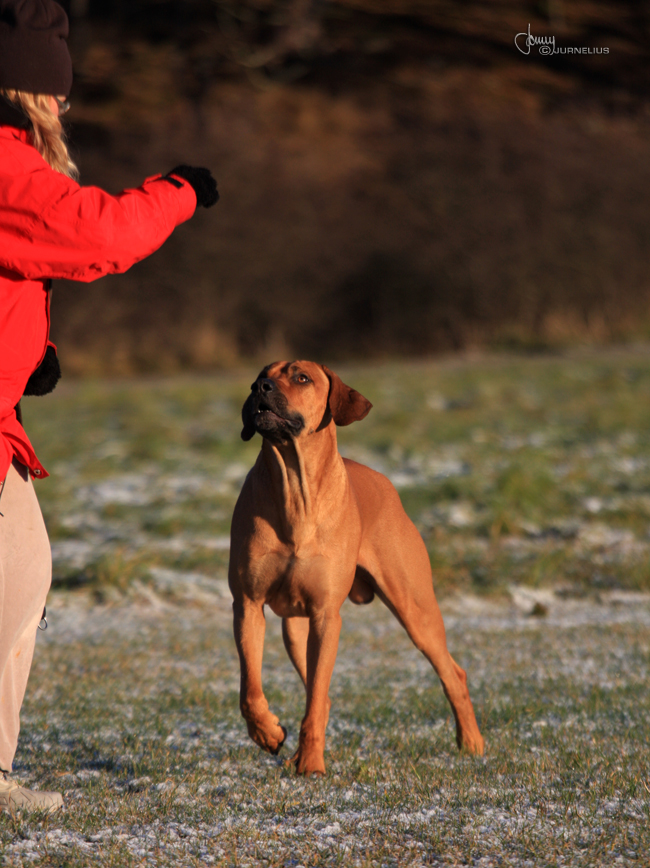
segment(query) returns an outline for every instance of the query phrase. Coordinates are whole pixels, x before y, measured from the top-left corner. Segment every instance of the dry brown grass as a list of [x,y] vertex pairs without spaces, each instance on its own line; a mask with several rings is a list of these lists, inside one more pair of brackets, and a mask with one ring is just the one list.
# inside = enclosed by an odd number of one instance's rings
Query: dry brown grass
[[[212,167],[221,184],[222,203],[178,230],[161,251],[125,275],[85,287],[61,286],[54,308],[54,331],[70,369],[76,372],[170,370],[227,366],[238,358],[300,354],[348,357],[425,353],[490,344],[541,347],[583,340],[601,342],[643,335],[647,330],[650,167],[647,160],[648,125],[637,22],[632,4],[603,4],[596,20],[584,4],[550,6],[546,18],[521,3],[473,4],[461,16],[444,3],[326,3],[319,43],[262,68],[246,66],[213,19],[196,29],[201,13],[162,26],[157,4],[136,3],[127,23],[91,24],[90,36],[72,38],[78,82],[71,116],[84,179],[117,190],[183,161]],[[611,40],[611,55],[545,63],[518,55],[510,38],[530,17],[536,29],[583,45]],[[253,24],[237,29],[236,49],[263,47],[270,4],[251,4]]]

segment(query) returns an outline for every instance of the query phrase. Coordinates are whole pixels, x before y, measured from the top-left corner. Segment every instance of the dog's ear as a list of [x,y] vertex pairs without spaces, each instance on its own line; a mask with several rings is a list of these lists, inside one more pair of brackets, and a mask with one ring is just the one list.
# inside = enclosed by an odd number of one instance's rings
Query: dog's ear
[[322,367],[330,382],[330,388],[328,404],[331,413],[336,425],[345,426],[363,419],[373,406],[365,397],[355,390],[343,383],[339,377],[324,365]]
[[242,416],[243,428],[241,434],[242,440],[249,441],[255,435],[256,431],[254,424],[252,402],[253,396],[251,394],[244,403],[242,410]]

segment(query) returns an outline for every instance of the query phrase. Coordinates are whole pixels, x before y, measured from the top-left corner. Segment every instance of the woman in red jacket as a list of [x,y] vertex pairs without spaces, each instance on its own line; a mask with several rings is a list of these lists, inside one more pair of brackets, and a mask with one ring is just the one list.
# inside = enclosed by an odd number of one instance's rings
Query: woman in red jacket
[[52,389],[59,376],[55,350],[49,339],[50,282],[56,277],[88,282],[109,273],[122,272],[160,247],[175,228],[194,214],[197,204],[210,208],[218,199],[216,183],[207,169],[179,166],[167,175],[149,178],[138,188],[113,196],[95,187],[82,187],[76,182],[77,170],[68,153],[59,120],[72,84],[72,65],[67,47],[68,23],[66,13],[55,0],[0,0],[0,809],[26,808],[54,810],[62,804],[61,794],[27,790],[10,777],[19,731],[19,714],[30,669],[36,633],[51,580],[51,558],[49,542],[31,479],[47,477],[20,422],[19,402],[23,394],[43,394]]

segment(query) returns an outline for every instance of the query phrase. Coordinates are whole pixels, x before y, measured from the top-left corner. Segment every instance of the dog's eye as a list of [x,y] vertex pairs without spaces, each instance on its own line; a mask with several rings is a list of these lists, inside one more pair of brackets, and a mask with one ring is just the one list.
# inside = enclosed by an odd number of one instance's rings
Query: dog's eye
[[304,373],[300,373],[295,377],[295,381],[301,384],[306,384],[311,382],[310,378],[305,374]]

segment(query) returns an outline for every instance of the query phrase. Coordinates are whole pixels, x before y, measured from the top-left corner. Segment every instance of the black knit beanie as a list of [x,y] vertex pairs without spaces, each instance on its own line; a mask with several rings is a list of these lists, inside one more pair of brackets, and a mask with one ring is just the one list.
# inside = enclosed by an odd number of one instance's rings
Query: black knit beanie
[[72,85],[72,64],[66,41],[69,30],[67,15],[61,5],[53,0],[0,0],[0,88],[20,90],[27,93],[60,96],[68,96]]

